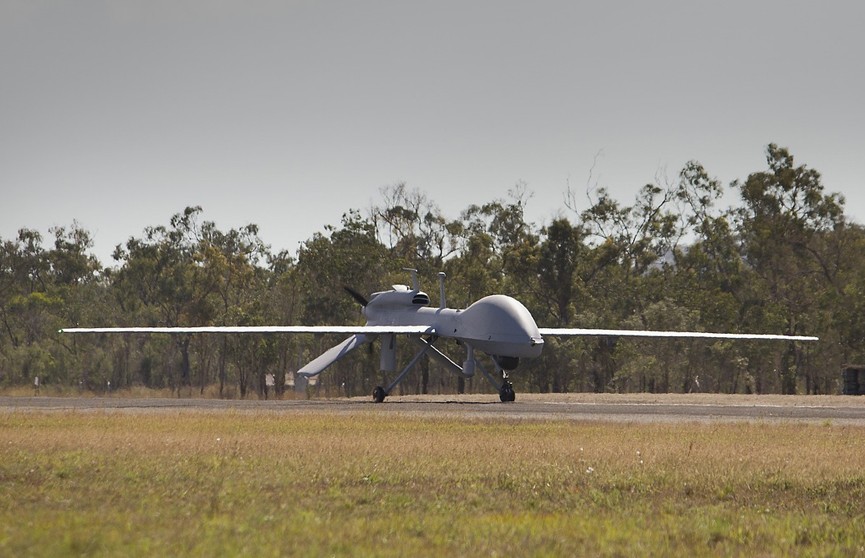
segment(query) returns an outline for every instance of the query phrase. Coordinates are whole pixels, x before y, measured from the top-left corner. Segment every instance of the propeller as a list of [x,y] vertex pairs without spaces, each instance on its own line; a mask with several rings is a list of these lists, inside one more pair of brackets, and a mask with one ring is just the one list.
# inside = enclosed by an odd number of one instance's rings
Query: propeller
[[361,294],[355,290],[348,286],[344,286],[345,291],[353,297],[360,305],[364,307],[368,305],[368,300]]

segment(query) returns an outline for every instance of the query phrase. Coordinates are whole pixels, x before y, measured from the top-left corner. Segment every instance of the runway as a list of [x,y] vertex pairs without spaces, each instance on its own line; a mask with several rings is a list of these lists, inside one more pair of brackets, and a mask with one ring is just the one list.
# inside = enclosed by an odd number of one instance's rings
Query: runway
[[420,417],[454,417],[473,419],[609,421],[641,423],[660,422],[693,422],[776,421],[841,424],[865,426],[865,397],[835,396],[791,396],[681,395],[547,394],[519,394],[516,403],[501,403],[495,395],[473,395],[391,396],[383,404],[375,404],[368,398],[259,400],[229,400],[194,398],[130,398],[114,396],[98,397],[0,397],[0,413],[23,412],[78,411],[162,413],[206,411],[349,414],[354,413],[390,413]]

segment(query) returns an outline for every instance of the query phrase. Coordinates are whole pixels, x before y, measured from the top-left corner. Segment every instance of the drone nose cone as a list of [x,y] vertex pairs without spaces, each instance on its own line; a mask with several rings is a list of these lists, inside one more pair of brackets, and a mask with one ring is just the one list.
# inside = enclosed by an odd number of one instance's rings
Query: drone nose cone
[[481,299],[471,305],[461,313],[462,331],[469,336],[476,347],[489,353],[517,357],[537,357],[540,353],[544,343],[534,319],[524,305],[515,299],[504,295],[492,295]]

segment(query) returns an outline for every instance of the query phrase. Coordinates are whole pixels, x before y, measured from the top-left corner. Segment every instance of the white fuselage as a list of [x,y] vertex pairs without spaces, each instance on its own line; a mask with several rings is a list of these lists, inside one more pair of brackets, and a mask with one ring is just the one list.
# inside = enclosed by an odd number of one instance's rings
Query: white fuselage
[[414,326],[421,325],[430,327],[437,337],[453,338],[487,354],[506,357],[531,358],[539,356],[543,347],[543,340],[534,319],[522,303],[511,297],[503,295],[493,295],[482,298],[465,309],[431,308],[425,305],[428,299],[425,294],[406,290],[394,290],[374,294],[363,310],[369,326]]

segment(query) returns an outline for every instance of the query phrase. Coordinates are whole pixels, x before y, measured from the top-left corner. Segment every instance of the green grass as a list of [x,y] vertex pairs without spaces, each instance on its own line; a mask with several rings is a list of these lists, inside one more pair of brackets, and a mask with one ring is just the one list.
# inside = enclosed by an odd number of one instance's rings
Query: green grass
[[370,409],[355,414],[269,411],[61,412],[15,412],[0,414],[0,556],[139,556],[160,555],[323,556],[559,555],[658,556],[748,555],[865,556],[865,429],[825,425],[739,423],[733,424],[632,424],[588,422],[420,418]]

